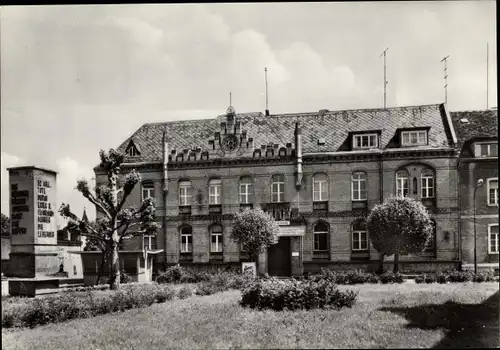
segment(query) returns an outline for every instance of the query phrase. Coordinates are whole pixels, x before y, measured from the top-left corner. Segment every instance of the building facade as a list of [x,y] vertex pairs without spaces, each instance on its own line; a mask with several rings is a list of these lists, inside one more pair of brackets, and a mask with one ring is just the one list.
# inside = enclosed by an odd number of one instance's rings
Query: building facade
[[[458,140],[457,147],[459,154],[459,161],[458,168],[459,174],[460,216],[461,258],[465,267],[472,268],[474,261],[474,246],[476,246],[476,260],[479,268],[498,269],[499,258],[498,211],[498,115],[496,110],[486,110],[484,111],[458,112],[451,113]],[[476,231],[476,237],[474,245],[474,231]]]
[[[230,237],[233,214],[248,208],[260,208],[272,214],[280,225],[280,241],[259,257],[259,272],[282,276],[296,276],[315,271],[323,267],[373,269],[379,261],[379,254],[373,249],[365,225],[365,219],[370,209],[390,196],[408,196],[422,201],[432,215],[435,224],[434,239],[423,253],[401,257],[400,270],[428,270],[456,268],[459,258],[457,140],[451,119],[444,104],[365,110],[332,111],[324,110],[314,113],[271,115],[267,112],[238,114],[230,105],[225,114],[212,119],[145,124],[119,146],[117,150],[126,153],[122,177],[133,168],[142,174],[142,182],[131,194],[126,205],[139,205],[145,197],[155,198],[157,219],[163,226],[155,237],[148,236],[125,241],[122,249],[164,250],[155,257],[156,270],[177,263],[198,267],[217,266],[239,267],[248,257]],[[97,185],[107,183],[106,173],[95,167]]]

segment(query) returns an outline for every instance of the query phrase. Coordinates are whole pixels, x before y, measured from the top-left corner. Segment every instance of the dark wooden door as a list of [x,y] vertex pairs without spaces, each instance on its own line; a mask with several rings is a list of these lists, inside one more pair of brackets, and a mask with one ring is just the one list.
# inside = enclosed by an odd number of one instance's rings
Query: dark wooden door
[[281,276],[285,277],[291,275],[291,268],[290,237],[280,237],[280,238],[277,244],[273,245],[268,248],[268,274],[271,276]]

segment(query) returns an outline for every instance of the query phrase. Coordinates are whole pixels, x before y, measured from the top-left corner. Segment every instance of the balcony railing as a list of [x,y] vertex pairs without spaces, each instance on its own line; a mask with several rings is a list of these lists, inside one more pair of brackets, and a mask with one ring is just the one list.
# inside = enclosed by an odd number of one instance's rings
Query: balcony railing
[[298,208],[292,208],[289,203],[268,203],[264,206],[263,210],[268,213],[277,221],[283,221],[287,222],[300,221],[301,218],[298,211]]

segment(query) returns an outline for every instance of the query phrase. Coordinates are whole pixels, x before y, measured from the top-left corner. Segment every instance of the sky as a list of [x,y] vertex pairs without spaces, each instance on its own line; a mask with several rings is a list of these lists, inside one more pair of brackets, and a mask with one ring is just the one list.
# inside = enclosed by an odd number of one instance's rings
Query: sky
[[78,179],[92,180],[100,149],[116,148],[144,123],[188,119],[213,118],[226,111],[232,91],[232,103],[237,112],[265,112],[265,84],[264,67],[268,69],[269,108],[272,114],[383,107],[383,59],[380,55],[387,47],[387,107],[444,103],[444,65],[440,60],[448,55],[448,108],[452,111],[485,109],[487,105],[486,82],[489,76],[489,107],[497,107],[496,34],[495,1],[420,1],[413,2],[196,4],[12,6],[0,8],[1,119],[1,212],[9,215],[7,167],[25,165],[47,167],[58,171],[57,203],[68,202],[78,215],[86,205],[89,218],[95,218],[95,211],[74,188]]

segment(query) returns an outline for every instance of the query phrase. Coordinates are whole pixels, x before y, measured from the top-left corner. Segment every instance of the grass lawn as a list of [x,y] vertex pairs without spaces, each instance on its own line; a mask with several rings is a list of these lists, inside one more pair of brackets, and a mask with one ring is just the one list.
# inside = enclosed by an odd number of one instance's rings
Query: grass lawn
[[2,330],[2,349],[154,349],[177,348],[187,349],[238,348],[425,348],[499,347],[499,288],[497,283],[464,284],[423,284],[338,286],[339,288],[359,290],[358,302],[353,308],[336,311],[315,310],[290,312],[256,311],[242,308],[238,304],[240,292],[233,291],[202,297],[196,296],[183,300],[176,300],[142,309],[129,310],[123,313],[114,314],[21,330]]

